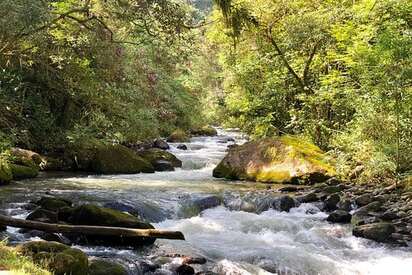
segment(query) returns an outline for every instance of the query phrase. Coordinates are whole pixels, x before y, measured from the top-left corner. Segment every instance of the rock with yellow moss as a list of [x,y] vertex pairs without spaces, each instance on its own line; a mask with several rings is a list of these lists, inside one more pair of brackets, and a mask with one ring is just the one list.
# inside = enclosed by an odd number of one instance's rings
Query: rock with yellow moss
[[287,135],[275,138],[269,138],[248,142],[243,145],[232,148],[227,155],[213,171],[213,176],[219,178],[249,180],[261,182],[280,183],[311,184],[325,181],[335,174],[334,168],[328,161],[323,151],[313,144],[297,137]]

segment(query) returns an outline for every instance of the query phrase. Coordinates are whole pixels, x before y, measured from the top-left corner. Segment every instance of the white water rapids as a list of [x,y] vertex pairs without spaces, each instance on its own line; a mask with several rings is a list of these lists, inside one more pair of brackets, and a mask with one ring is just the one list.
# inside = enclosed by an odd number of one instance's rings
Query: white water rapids
[[[94,202],[102,204],[109,202],[118,201],[144,209],[144,216],[153,222],[156,227],[183,231],[187,241],[158,240],[155,247],[144,252],[139,252],[100,247],[80,247],[91,255],[118,257],[133,267],[135,259],[143,257],[151,259],[150,254],[175,253],[186,255],[198,255],[207,258],[209,262],[208,269],[220,274],[238,275],[255,274],[273,274],[344,275],[348,274],[371,275],[412,275],[412,250],[408,248],[394,248],[352,236],[350,226],[331,224],[325,221],[327,214],[320,212],[313,204],[304,204],[288,213],[269,210],[259,214],[240,211],[232,211],[221,205],[192,215],[181,214],[182,206],[188,200],[214,195],[223,196],[228,193],[233,194],[244,194],[262,186],[251,183],[226,181],[212,178],[212,170],[226,152],[229,136],[239,142],[245,141],[235,132],[219,130],[219,137],[197,137],[187,144],[188,150],[184,151],[176,149],[177,144],[172,145],[171,152],[183,161],[183,168],[175,171],[150,174],[53,178],[34,181],[20,184],[16,187],[10,187],[10,191],[16,194],[14,200],[8,197],[10,205],[43,195],[47,192],[73,199],[77,202]],[[131,274],[142,274],[136,269],[131,268]],[[165,266],[163,273],[149,273],[151,274],[169,274]],[[15,215],[19,215],[18,207],[14,207]],[[202,266],[194,266],[197,270],[201,270]]]

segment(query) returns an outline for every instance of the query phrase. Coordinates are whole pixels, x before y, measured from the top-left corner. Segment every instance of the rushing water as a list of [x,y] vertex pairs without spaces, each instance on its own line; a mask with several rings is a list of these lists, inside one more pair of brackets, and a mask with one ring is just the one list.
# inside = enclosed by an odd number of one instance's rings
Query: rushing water
[[[183,161],[183,168],[175,171],[150,174],[104,176],[72,176],[44,178],[20,182],[16,185],[0,189],[0,199],[5,207],[12,216],[23,217],[29,212],[22,207],[25,202],[50,194],[71,199],[77,203],[94,202],[104,205],[108,203],[118,202],[132,211],[136,209],[140,216],[158,227],[182,231],[186,237],[186,241],[157,240],[155,245],[140,251],[115,249],[106,247],[79,247],[91,256],[106,257],[122,262],[129,267],[131,274],[142,274],[141,260],[152,261],[162,264],[159,274],[170,274],[170,266],[179,264],[179,257],[171,261],[162,261],[161,255],[176,254],[206,257],[209,262],[205,265],[193,265],[197,271],[208,270],[221,274],[321,274],[329,275],[348,274],[406,274],[412,274],[412,252],[410,248],[392,248],[352,236],[350,226],[331,224],[324,221],[327,214],[321,212],[313,204],[303,204],[289,213],[282,213],[272,210],[256,213],[236,210],[242,205],[240,197],[266,195],[265,186],[248,182],[236,182],[214,179],[211,174],[214,167],[225,154],[228,145],[234,143],[227,138],[233,138],[239,143],[244,142],[243,137],[235,132],[219,130],[219,137],[195,137],[187,144],[188,151],[178,150],[175,143],[170,151]],[[193,206],[193,202],[212,195],[223,197],[227,207],[221,205],[201,211]],[[17,241],[26,239],[14,229],[9,229]]]

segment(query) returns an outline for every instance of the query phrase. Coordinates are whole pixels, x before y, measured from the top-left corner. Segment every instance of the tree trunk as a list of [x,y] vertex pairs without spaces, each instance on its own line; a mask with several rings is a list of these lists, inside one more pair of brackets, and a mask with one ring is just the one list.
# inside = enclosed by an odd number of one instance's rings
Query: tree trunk
[[0,215],[0,225],[2,225],[20,228],[32,229],[42,231],[56,233],[77,233],[89,235],[119,236],[124,237],[147,237],[165,239],[185,240],[184,235],[178,231],[173,231],[153,229],[138,229],[117,227],[97,226],[75,225],[53,224],[46,223],[12,218],[4,215]]

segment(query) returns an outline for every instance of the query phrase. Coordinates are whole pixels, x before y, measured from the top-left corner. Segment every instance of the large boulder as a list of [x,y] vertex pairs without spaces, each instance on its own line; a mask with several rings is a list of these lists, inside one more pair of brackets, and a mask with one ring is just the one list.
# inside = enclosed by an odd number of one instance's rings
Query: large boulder
[[94,260],[92,260],[89,266],[89,275],[127,275],[128,273],[126,269],[121,265],[117,263],[112,262],[98,259]]
[[353,235],[359,237],[365,238],[377,241],[378,242],[388,242],[392,241],[391,236],[395,231],[395,228],[393,224],[384,222],[379,222],[381,223],[377,223],[355,226],[353,229]]
[[[154,229],[153,225],[141,221],[136,217],[130,214],[111,209],[89,204],[87,204],[75,208],[71,210],[64,221],[76,225],[90,225],[99,226],[122,227],[142,229]],[[146,245],[154,243],[155,239],[143,237],[132,237],[110,236],[101,236],[81,235],[77,234],[75,235],[68,235],[69,238],[76,242],[81,242],[126,246],[135,246]]]
[[11,171],[10,165],[6,161],[1,158],[0,159],[0,184],[6,184],[12,180],[13,178],[12,169]]
[[48,269],[49,269],[56,275],[63,275],[67,274],[76,275],[81,275],[88,274],[88,260],[87,255],[80,250],[55,242],[35,241],[25,243],[19,246],[18,250],[24,255],[32,258],[35,263],[42,264],[46,264]]
[[18,180],[32,178],[38,177],[37,176],[39,172],[39,169],[35,167],[31,166],[27,166],[15,164],[10,164],[11,172],[12,170],[13,179]]
[[218,134],[216,129],[211,126],[205,126],[201,127],[194,129],[191,130],[191,134],[197,136],[216,136]]
[[76,170],[88,171],[89,172],[94,172],[98,174],[131,174],[143,172],[146,173],[150,173],[154,172],[153,166],[145,160],[140,157],[132,150],[122,145],[116,144],[106,144],[96,140],[86,142],[82,142],[70,145],[66,151],[66,155],[65,157],[67,161],[72,163],[72,167]]
[[154,167],[156,171],[166,171],[175,170],[172,168],[177,167],[182,167],[182,161],[177,158],[176,156],[169,152],[157,148],[153,148],[151,149],[142,151],[138,153],[140,157],[141,157],[148,162]]
[[232,148],[226,156],[213,171],[213,176],[219,178],[248,180],[264,182],[285,183],[301,183],[310,184],[325,181],[335,174],[334,168],[328,163],[324,154],[317,146],[296,137],[288,136],[283,136],[275,138],[269,138],[248,142],[243,145]]
[[167,139],[168,142],[189,142],[190,140],[190,136],[184,131],[180,129],[178,129],[174,131]]

